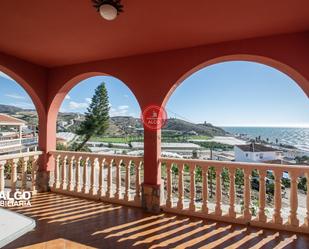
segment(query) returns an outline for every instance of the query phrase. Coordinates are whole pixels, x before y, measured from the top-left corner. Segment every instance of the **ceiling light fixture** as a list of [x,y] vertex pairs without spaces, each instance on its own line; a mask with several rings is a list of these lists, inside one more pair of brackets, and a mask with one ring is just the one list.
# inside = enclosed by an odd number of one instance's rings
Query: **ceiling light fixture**
[[92,0],[93,4],[93,5],[103,18],[110,21],[115,19],[120,12],[123,12],[123,5],[121,4],[121,0]]

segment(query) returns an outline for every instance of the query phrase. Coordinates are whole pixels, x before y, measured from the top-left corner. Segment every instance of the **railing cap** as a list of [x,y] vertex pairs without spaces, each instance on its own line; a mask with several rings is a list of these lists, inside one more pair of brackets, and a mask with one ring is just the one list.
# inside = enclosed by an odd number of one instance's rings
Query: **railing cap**
[[41,151],[34,151],[32,152],[21,153],[13,154],[4,155],[0,156],[0,161],[4,161],[8,160],[21,158],[35,156],[41,155],[44,153]]
[[295,172],[300,170],[305,171],[309,171],[309,166],[303,165],[286,165],[276,164],[262,163],[240,162],[219,161],[211,160],[188,159],[169,158],[164,157],[162,157],[164,158],[160,158],[160,162],[163,163],[170,163],[192,165],[192,164],[203,167],[203,166],[212,167],[217,167],[236,168],[240,168],[244,169],[246,168],[257,169],[272,170],[277,171],[275,170],[288,171],[295,171]]
[[111,159],[130,160],[143,160],[143,157],[141,156],[130,156],[126,155],[110,154],[102,154],[86,152],[65,151],[60,151],[60,150],[58,151],[49,151],[49,155],[50,154],[54,156],[62,155],[71,156],[75,156],[76,158],[81,157],[87,158],[88,157],[93,159],[94,158],[101,158],[103,157],[109,160]]

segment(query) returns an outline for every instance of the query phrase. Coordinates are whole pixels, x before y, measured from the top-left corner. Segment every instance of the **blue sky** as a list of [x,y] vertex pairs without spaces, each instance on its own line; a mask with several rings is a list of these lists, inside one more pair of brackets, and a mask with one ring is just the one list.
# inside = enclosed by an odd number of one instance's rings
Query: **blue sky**
[[9,105],[20,107],[24,109],[33,109],[35,108],[33,103],[30,97],[29,96],[21,86],[8,76],[0,71],[0,104],[4,104]]
[[[196,123],[206,121],[218,126],[272,126],[295,127],[309,127],[309,99],[295,82],[286,75],[275,69],[261,64],[249,62],[225,62],[206,67],[187,78],[175,91],[169,100],[166,107],[169,117],[181,118]],[[97,76],[83,81],[73,88],[66,97],[61,107],[61,111],[70,112],[85,112],[96,87],[102,82],[106,82],[111,108],[111,116],[124,115],[139,117],[140,113],[140,108],[133,94],[122,82],[115,78],[106,76]],[[5,75],[0,73],[0,103],[14,105],[24,108],[34,108],[31,100],[23,89]]]
[[124,116],[128,115],[136,117],[139,117],[141,111],[137,101],[135,97],[128,87],[116,78],[108,76],[97,76],[85,80],[81,82],[76,86],[69,92],[61,106],[60,111],[65,112],[85,112],[91,101],[91,97],[93,96],[95,89],[100,83],[105,82],[107,90],[109,94],[110,110],[110,116]]

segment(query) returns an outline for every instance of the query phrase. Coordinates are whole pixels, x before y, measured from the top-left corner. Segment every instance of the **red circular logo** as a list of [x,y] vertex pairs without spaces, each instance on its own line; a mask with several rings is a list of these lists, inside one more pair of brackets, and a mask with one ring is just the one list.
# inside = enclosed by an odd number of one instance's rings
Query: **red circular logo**
[[167,120],[167,114],[164,108],[156,105],[149,105],[149,106],[145,108],[143,112],[142,111],[141,119],[143,123],[145,128],[147,128],[151,130],[158,130],[160,129],[166,124]]

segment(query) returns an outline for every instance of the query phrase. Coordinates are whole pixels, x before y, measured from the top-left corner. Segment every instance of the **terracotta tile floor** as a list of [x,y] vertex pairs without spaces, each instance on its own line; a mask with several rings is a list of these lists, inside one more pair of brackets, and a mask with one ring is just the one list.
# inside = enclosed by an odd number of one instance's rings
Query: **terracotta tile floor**
[[36,229],[10,244],[6,248],[56,248],[140,248],[299,248],[304,249],[309,247],[309,236],[285,232],[281,232],[223,223],[167,214],[153,215],[145,213],[140,209],[120,206],[60,195],[52,193],[44,193],[36,195],[32,200],[32,207],[24,208],[11,208],[15,211],[36,219],[37,223]]

